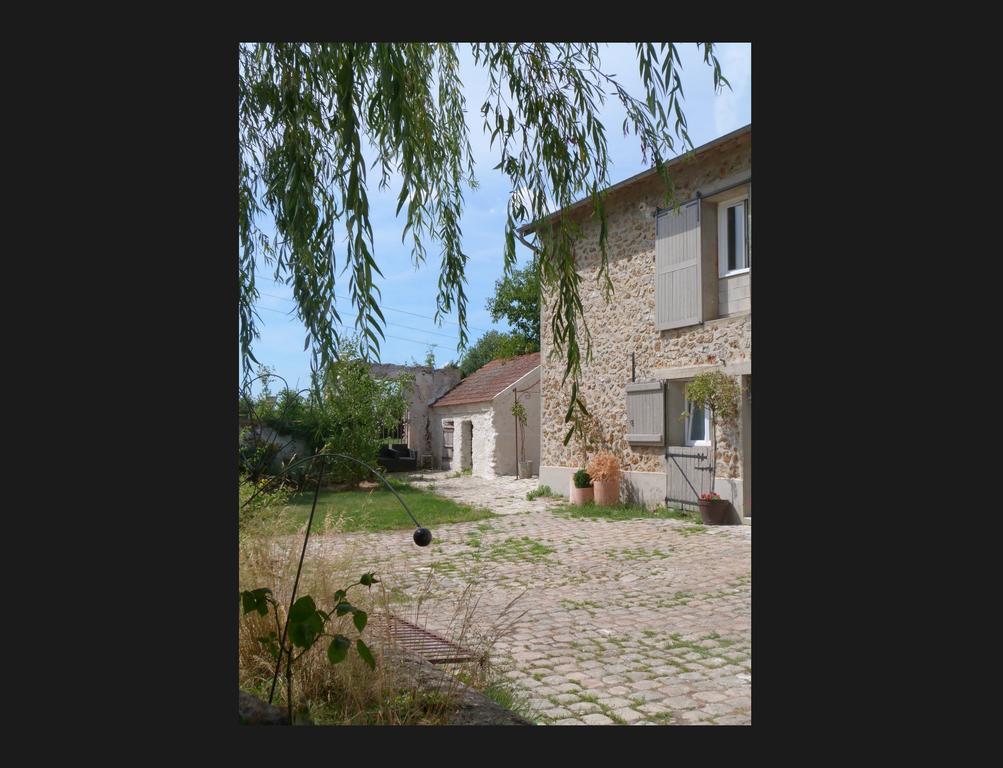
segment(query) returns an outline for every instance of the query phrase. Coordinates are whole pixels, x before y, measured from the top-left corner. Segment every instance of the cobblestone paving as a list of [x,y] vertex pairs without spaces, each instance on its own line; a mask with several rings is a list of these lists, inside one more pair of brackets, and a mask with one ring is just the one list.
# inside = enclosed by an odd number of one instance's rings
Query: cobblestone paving
[[[562,505],[550,500],[525,501],[525,494],[537,481],[461,479],[435,479],[435,492],[504,512],[504,516],[438,527],[427,550],[414,547],[410,530],[314,538],[310,558],[336,552],[350,538],[376,560],[403,594],[429,579],[435,587],[420,605],[420,623],[446,633],[458,597],[470,583],[479,595],[476,625],[485,630],[514,597],[514,615],[525,612],[495,644],[491,660],[526,698],[540,724],[751,724],[751,526],[704,527],[677,520],[606,521],[568,518]],[[414,619],[416,606],[401,604],[400,613]],[[516,499],[518,484],[523,500]]]
[[538,478],[520,479],[511,476],[488,479],[470,475],[456,476],[456,472],[436,470],[416,473],[402,477],[417,487],[427,489],[455,500],[477,506],[489,507],[495,514],[502,515],[524,513],[528,511],[546,509],[555,505],[555,501],[541,497],[528,502],[526,496],[528,492],[537,488],[539,484]]

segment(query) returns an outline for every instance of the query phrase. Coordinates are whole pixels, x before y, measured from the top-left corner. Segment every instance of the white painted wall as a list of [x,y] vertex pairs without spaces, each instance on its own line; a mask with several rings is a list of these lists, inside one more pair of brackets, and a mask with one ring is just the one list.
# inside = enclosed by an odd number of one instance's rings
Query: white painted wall
[[308,455],[306,445],[302,440],[278,433],[270,427],[265,425],[260,428],[259,435],[264,442],[269,442],[277,444],[283,448],[276,456],[276,460],[287,461],[294,457],[298,458],[302,458]]
[[453,470],[465,469],[461,464],[465,443],[465,436],[462,426],[462,421],[471,421],[473,428],[473,443],[472,448],[473,474],[487,478],[494,477],[494,457],[493,422],[493,410],[490,402],[468,404],[431,408],[433,454],[440,462],[442,453],[442,420],[452,419],[454,424],[453,441]]
[[[539,473],[540,449],[540,368],[538,367],[528,373],[513,385],[495,397],[492,403],[494,415],[493,422],[496,434],[494,453],[494,470],[497,475],[517,475],[516,455],[517,445],[520,459],[528,459],[533,462],[532,469],[534,475]],[[525,407],[527,414],[527,422],[525,430],[524,441],[516,439],[516,421],[511,411],[514,399],[513,389],[519,390],[518,401]],[[523,441],[525,448],[525,457],[523,453]],[[519,433],[523,431],[520,424]]]
[[[651,509],[664,505],[664,498],[666,491],[666,476],[664,472],[639,472],[628,471],[623,473],[621,483],[621,500],[641,504]],[[560,466],[543,466],[540,471],[539,482],[541,486],[549,486],[553,492],[567,498],[570,494],[570,485],[576,468]],[[724,499],[730,500],[740,516],[745,517],[744,507],[747,502],[751,504],[750,497],[743,488],[743,481],[739,479],[715,478],[713,489]],[[695,505],[686,505],[695,511]]]
[[[443,438],[442,421],[451,419],[453,423],[453,470],[467,469],[462,464],[466,439],[462,426],[464,421],[470,421],[473,427],[472,456],[472,474],[488,478],[503,475],[515,476],[517,472],[516,453],[516,423],[511,411],[514,400],[513,386],[519,390],[519,401],[526,408],[525,457],[532,461],[534,474],[538,474],[540,457],[540,366],[528,373],[489,402],[448,406],[437,406],[430,409],[432,425],[432,449],[437,467],[441,461]],[[519,452],[522,457],[522,447],[520,443]]]

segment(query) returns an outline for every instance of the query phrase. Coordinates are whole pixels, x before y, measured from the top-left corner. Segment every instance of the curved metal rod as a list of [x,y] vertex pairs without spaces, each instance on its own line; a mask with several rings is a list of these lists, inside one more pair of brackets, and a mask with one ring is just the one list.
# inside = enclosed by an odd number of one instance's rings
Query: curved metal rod
[[[292,392],[287,380],[280,375],[272,373],[262,373],[247,381],[241,391],[240,396],[244,400],[253,424],[258,430],[264,425],[254,408],[250,393],[250,387],[255,381],[273,378],[281,380],[285,386],[283,392]],[[277,453],[281,453],[296,441],[295,435],[278,449]],[[304,388],[293,393],[298,397],[304,393],[312,394],[312,389]],[[293,401],[289,401],[281,413],[281,417],[284,419]],[[264,469],[264,463],[255,470]],[[260,431],[256,436],[260,439]]]
[[[328,459],[344,459],[354,462],[374,473],[394,495],[418,528],[422,527],[400,496],[384,477],[369,465],[354,457],[344,454],[323,451],[310,457],[306,457],[287,466],[277,478],[297,465],[307,461],[314,462],[317,458]],[[310,513],[305,532],[304,539],[290,601],[290,607],[294,604],[316,508],[323,476],[323,466],[318,476]],[[268,703],[272,703],[281,666],[282,656],[282,650],[285,646],[289,624],[289,619],[287,615],[283,628],[279,647],[280,651],[278,655]],[[246,506],[273,481],[268,481],[257,489],[241,507]],[[292,662],[290,653],[287,659],[287,671]]]
[[[292,392],[287,380],[278,374],[267,373],[261,374],[249,380],[241,389],[240,396],[245,399],[249,411],[252,417],[255,422],[260,422],[260,418],[255,413],[250,393],[250,385],[260,379],[275,378],[281,380],[285,386],[282,391]],[[314,389],[307,387],[293,392],[297,395],[304,393],[312,394]],[[283,415],[286,412],[284,408]]]
[[260,420],[254,410],[251,399],[250,390],[251,384],[260,379],[275,378],[280,379],[285,385],[285,389],[289,389],[288,381],[283,377],[277,374],[265,373],[256,376],[246,382],[242,388],[241,395],[246,401],[248,409],[252,417],[253,421],[260,423]]
[[378,478],[397,499],[418,528],[422,527],[399,494],[385,478],[370,465],[350,455],[332,452],[321,451],[316,454],[294,461],[271,479],[259,487],[239,508],[245,507],[271,484],[295,467],[305,462],[314,460],[319,457],[326,458],[330,457],[348,460],[356,463],[367,469]]
[[[395,497],[418,529],[415,533],[415,542],[422,546],[426,546],[431,536],[422,543],[418,539],[418,532],[424,530],[421,525],[402,498],[384,476],[370,465],[353,456],[337,452],[321,451],[317,453],[289,463],[276,475],[257,487],[255,491],[240,507],[242,509],[252,502],[257,496],[293,470],[306,462],[314,463],[318,458],[325,462],[329,460],[346,460],[358,464],[377,477]],[[295,601],[324,473],[324,467],[322,463],[314,493],[290,600],[290,607]],[[278,374],[266,373],[257,376],[247,382],[241,393],[246,405],[253,424],[260,426],[262,422],[256,413],[249,394],[249,386],[259,379],[275,378],[280,380],[286,385],[284,391],[290,391],[287,380]],[[288,615],[282,630],[282,636],[269,698],[270,705],[273,700],[282,661],[282,650],[285,646],[289,625]],[[287,676],[291,671],[292,657],[291,650],[287,656]],[[292,701],[290,687],[288,703],[291,711]],[[294,394],[305,392],[310,393],[311,389],[304,389]],[[293,437],[280,451],[293,442]],[[286,415],[286,408],[281,413]]]
[[[256,413],[254,413],[253,409],[248,400],[248,405],[252,415],[255,427],[259,430],[256,435],[257,439],[262,440],[260,429],[268,425],[263,423]],[[295,443],[298,438],[293,434],[288,441],[280,446],[276,451],[276,455],[281,454],[287,448]],[[311,392],[310,388],[304,388],[293,393],[298,396],[302,394]],[[292,402],[291,400],[286,406],[281,413],[281,418],[284,419]],[[277,436],[280,434],[274,427],[270,427]],[[257,469],[262,469],[266,466],[263,461]],[[293,456],[297,455],[294,450]],[[283,391],[293,391],[287,389]]]
[[[323,466],[317,478],[317,484],[305,533],[304,541],[290,599],[290,611],[295,603],[296,595],[301,574],[304,560],[323,476]],[[279,650],[268,703],[272,703],[281,666],[282,656],[282,650],[285,646],[289,625],[289,618],[288,613],[283,627]],[[290,684],[287,693],[287,702],[290,725],[292,724],[292,691],[291,687],[292,649],[287,652],[287,660],[286,664],[287,678]]]

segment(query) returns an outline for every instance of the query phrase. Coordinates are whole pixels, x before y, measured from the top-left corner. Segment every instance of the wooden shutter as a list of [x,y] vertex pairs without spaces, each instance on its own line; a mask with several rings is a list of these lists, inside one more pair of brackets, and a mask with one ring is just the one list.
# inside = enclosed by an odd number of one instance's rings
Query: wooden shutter
[[657,217],[656,260],[656,330],[662,330],[676,328],[700,323],[702,319],[702,304],[700,252],[699,199],[677,209],[664,212]]
[[634,383],[626,385],[628,428],[626,438],[629,443],[649,445],[662,445],[664,441],[664,398],[662,382]]

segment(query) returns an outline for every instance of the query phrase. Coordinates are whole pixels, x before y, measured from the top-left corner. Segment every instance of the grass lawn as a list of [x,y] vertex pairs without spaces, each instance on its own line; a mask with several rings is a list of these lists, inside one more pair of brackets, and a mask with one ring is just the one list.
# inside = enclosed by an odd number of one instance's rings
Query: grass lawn
[[640,519],[677,519],[702,524],[700,514],[679,509],[661,507],[651,510],[641,506],[630,505],[602,506],[589,503],[581,507],[569,504],[554,510],[555,514],[559,514],[572,518],[619,520]]
[[[343,516],[342,531],[373,531],[414,528],[414,524],[393,494],[383,488],[348,491],[320,491],[314,522],[314,531],[321,530],[325,516],[329,513],[334,521]],[[400,483],[394,483],[395,488],[422,526],[434,529],[438,524],[471,521],[493,516],[490,510],[470,506]],[[313,491],[294,496],[289,503],[278,512],[276,533],[295,533],[308,519],[313,498]]]

